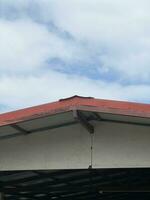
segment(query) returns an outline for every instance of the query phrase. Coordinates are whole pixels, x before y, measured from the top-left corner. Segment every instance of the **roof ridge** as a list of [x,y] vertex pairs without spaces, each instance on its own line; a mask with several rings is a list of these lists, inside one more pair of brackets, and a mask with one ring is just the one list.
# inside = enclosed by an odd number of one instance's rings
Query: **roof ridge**
[[64,101],[76,98],[85,99],[94,99],[94,97],[89,97],[77,95],[73,95],[73,96],[65,98],[59,99],[59,101]]

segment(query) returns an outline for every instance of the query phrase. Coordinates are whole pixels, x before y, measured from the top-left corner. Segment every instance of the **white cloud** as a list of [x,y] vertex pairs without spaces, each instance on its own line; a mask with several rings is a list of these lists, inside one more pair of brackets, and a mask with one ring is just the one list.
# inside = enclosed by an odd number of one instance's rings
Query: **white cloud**
[[48,31],[44,25],[38,24],[30,20],[26,19],[11,21],[5,20],[0,20],[0,70],[7,71],[25,71],[37,69],[44,66],[48,60],[54,58],[58,58],[68,62],[72,59],[76,47],[72,46],[71,45],[54,34]]
[[[150,84],[148,84],[150,77],[150,14],[149,10],[150,4],[150,0],[121,0],[60,0],[0,0],[0,97],[1,95],[0,104],[5,106],[9,105],[8,109],[15,109],[42,103],[47,102],[76,94],[86,96],[93,96],[99,98],[144,101],[148,102],[150,98]],[[82,71],[80,67],[87,65],[87,72],[84,76],[68,75],[52,71],[53,66],[47,65],[47,61],[57,58],[66,64],[61,66],[64,70],[62,71],[67,71],[66,67],[73,66],[78,71]],[[102,79],[96,80],[84,77],[95,68],[106,75]],[[63,33],[69,33],[75,40],[70,40],[64,37]],[[54,23],[56,30],[51,31],[49,24]],[[110,81],[114,74],[120,82]],[[47,70],[42,70],[45,66],[50,68]],[[124,80],[128,85],[120,84]],[[106,77],[107,72],[109,75],[109,82]]]
[[[149,55],[150,47],[150,14],[149,10],[150,4],[150,0],[131,0],[133,1],[125,0],[121,1],[117,0],[64,0],[57,0],[29,0],[25,1],[19,0],[1,0],[3,16],[8,15],[7,10],[13,8],[17,14],[18,18],[30,17],[33,18],[38,15],[39,20],[45,22],[52,22],[63,31],[67,31],[79,41],[88,43],[89,47],[89,51],[85,51],[89,58],[92,51],[94,52],[98,59],[97,67],[99,70],[106,71],[118,71],[122,75],[122,79],[125,79],[149,81],[150,73],[150,59]],[[49,41],[50,36],[45,31],[42,27],[38,27],[45,32],[43,34],[45,40],[41,40],[42,45],[46,41]],[[33,11],[32,15],[29,15],[29,10]],[[48,47],[47,48],[42,51],[46,51]],[[43,55],[47,54],[42,52]],[[29,29],[31,33],[33,32]],[[40,56],[41,52],[39,52]],[[26,31],[27,33],[27,26]]]
[[149,80],[150,74],[150,58],[149,54],[150,48],[150,14],[149,9],[150,5],[150,1],[146,0],[141,1],[139,0],[131,0],[133,1],[125,0],[121,1],[117,0],[92,0],[65,0],[61,1],[57,0],[53,0],[48,6],[51,7],[53,19],[58,27],[69,32],[76,38],[79,40],[85,40],[91,45],[92,51],[101,52],[98,57],[99,57],[99,68],[101,68],[101,64],[109,70],[116,70],[122,73],[122,78],[137,79]]

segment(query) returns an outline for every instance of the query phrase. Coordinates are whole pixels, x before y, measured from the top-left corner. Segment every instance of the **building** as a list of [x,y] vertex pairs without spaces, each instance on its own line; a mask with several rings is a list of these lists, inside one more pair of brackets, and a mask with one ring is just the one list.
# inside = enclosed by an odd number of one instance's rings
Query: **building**
[[60,100],[55,102],[2,114],[0,116],[0,170],[1,198],[14,200],[18,199],[22,200],[39,199],[73,200],[88,199],[108,199],[112,200],[127,199],[150,199],[150,188],[149,184],[150,178],[150,157],[150,105],[144,104],[116,101],[96,99],[89,97],[74,96],[69,98]]

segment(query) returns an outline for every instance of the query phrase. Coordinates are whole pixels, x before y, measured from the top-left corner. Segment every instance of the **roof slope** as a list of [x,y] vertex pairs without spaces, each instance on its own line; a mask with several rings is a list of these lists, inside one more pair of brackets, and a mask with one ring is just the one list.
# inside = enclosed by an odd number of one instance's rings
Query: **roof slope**
[[24,121],[46,116],[53,115],[53,114],[65,112],[76,109],[77,110],[85,110],[89,111],[109,113],[116,114],[126,115],[140,117],[150,118],[150,104],[144,104],[129,102],[120,101],[108,100],[97,99],[89,97],[74,96],[69,98],[59,100],[59,101],[41,105],[23,109],[15,111],[2,114],[0,114],[0,126],[2,126],[11,124]]

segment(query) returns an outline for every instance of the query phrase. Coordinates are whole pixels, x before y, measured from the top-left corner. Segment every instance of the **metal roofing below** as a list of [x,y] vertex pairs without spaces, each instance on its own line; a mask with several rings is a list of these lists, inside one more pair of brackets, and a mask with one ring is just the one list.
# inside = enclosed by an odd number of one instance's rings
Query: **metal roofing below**
[[33,171],[26,171],[0,172],[0,184],[1,190],[4,194],[5,199],[10,200],[42,200],[46,199],[67,200],[77,200],[92,199],[99,200],[97,199],[106,200],[131,200],[135,199],[137,200],[144,199],[142,200],[150,199],[150,188],[149,184],[150,180],[150,169],[99,169],[88,169],[86,170],[59,170]]

